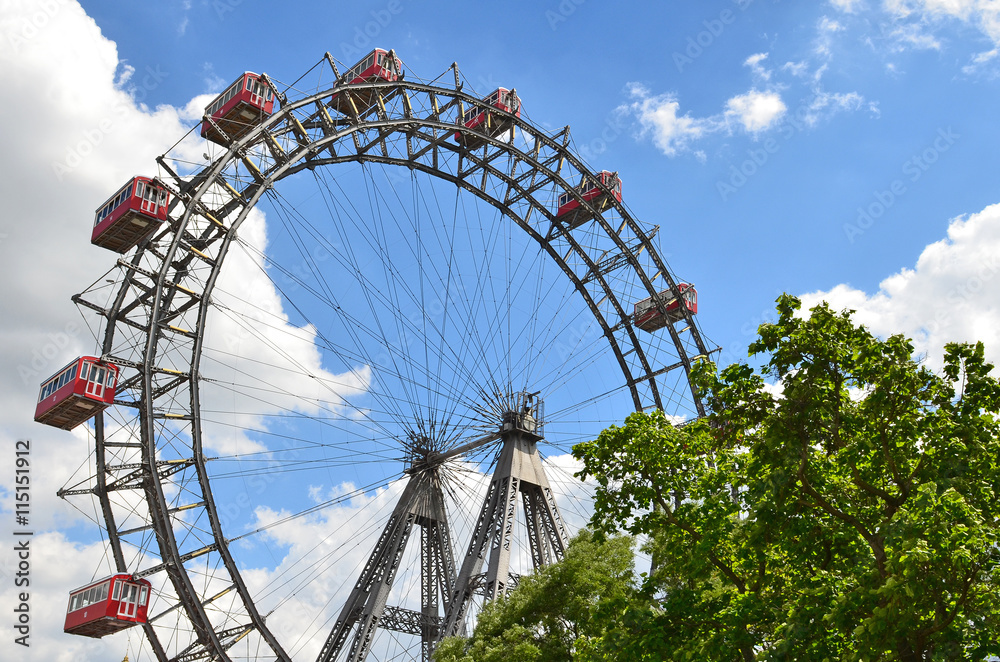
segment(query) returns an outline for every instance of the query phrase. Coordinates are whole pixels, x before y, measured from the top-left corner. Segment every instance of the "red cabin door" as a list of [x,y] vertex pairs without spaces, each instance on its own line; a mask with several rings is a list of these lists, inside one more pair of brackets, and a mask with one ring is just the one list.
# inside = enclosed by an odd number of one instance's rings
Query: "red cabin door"
[[105,380],[107,368],[96,365],[91,365],[90,373],[87,377],[86,395],[99,399],[103,399],[105,384]]
[[137,612],[139,587],[135,584],[125,583],[123,586],[121,598],[119,605],[118,616],[134,619]]
[[265,102],[263,95],[263,85],[257,80],[248,77],[246,85],[246,89],[250,92],[249,102],[253,105],[259,107],[263,107]]
[[142,212],[154,216],[156,215],[158,203],[157,189],[146,183],[140,182],[137,187],[137,194],[140,198],[140,208]]

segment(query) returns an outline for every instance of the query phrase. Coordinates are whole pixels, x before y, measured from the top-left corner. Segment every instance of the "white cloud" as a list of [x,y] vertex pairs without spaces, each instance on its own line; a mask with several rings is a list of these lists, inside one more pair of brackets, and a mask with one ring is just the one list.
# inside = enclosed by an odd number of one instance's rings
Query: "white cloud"
[[[864,98],[857,93],[832,93],[820,90],[812,98],[807,106],[803,116],[806,123],[812,126],[840,112],[859,110],[864,104]],[[877,113],[877,105],[868,104],[872,113]]]
[[[0,445],[12,449],[16,439],[31,439],[32,485],[31,526],[34,530],[32,564],[32,658],[61,662],[83,659],[121,659],[127,649],[133,658],[142,634],[136,631],[101,640],[64,636],[61,631],[68,591],[112,570],[94,522],[101,519],[94,502],[84,497],[56,498],[56,489],[79,481],[86,487],[93,472],[93,433],[84,425],[69,433],[33,423],[32,418],[39,383],[76,356],[95,352],[97,320],[93,313],[82,316],[70,300],[113,266],[118,256],[89,244],[94,209],[133,174],[156,174],[155,158],[186,133],[201,114],[211,95],[197,97],[179,107],[164,105],[151,109],[143,102],[170,75],[182,76],[168,62],[139,71],[119,59],[117,48],[75,1],[3,3],[0,9],[0,87],[16,93],[18,102],[6,105],[5,121],[18,130],[7,131],[0,167],[5,186],[4,216],[0,223],[0,258],[4,263],[5,286],[0,292],[3,324],[0,328],[0,399]],[[254,259],[234,249],[220,283],[220,299],[246,297],[251,286],[256,309],[241,311],[254,320],[254,311],[266,311],[270,327],[241,339],[244,358],[259,360],[256,379],[286,393],[305,393],[307,398],[275,397],[264,410],[255,399],[229,396],[228,407],[242,413],[223,423],[259,429],[261,416],[280,406],[306,411],[339,406],[343,394],[361,392],[368,382],[364,372],[337,376],[324,370],[314,343],[315,329],[290,324],[278,296]],[[13,452],[0,455],[0,511],[11,515],[13,499]],[[266,220],[255,212],[243,227],[240,240],[259,248],[266,246]],[[246,438],[223,438],[221,427],[206,427],[209,442],[226,451],[246,447]],[[6,553],[0,563],[0,604],[14,605]],[[181,144],[179,153],[197,163],[208,147],[196,135]],[[117,406],[109,420],[109,434],[126,435],[129,412]],[[234,328],[220,320],[210,341],[222,344]],[[83,540],[71,540],[56,531],[75,526]],[[115,498],[126,510],[134,496],[119,492]],[[12,547],[8,528],[1,541],[8,550]],[[280,339],[281,355],[266,351]]]
[[823,33],[828,33],[839,32],[845,30],[845,27],[839,22],[824,15],[820,20],[819,25],[819,30]]
[[841,22],[824,15],[819,20],[817,24],[817,36],[813,48],[813,53],[821,59],[828,60],[832,57],[834,36],[837,32],[842,32],[846,29]]
[[855,319],[879,335],[902,333],[913,338],[917,352],[927,355],[929,364],[936,369],[941,366],[944,343],[956,341],[984,341],[990,361],[1000,365],[1000,291],[996,280],[1000,274],[1000,204],[994,204],[978,213],[951,220],[946,238],[926,247],[912,269],[904,269],[882,281],[878,292],[870,295],[846,284],[837,285],[832,290],[803,294],[804,307],[810,307],[825,299],[836,309],[850,308],[856,310]]
[[727,101],[725,114],[727,119],[738,122],[746,131],[755,134],[773,127],[780,121],[787,109],[779,94],[775,92],[763,92],[755,90],[732,98]]
[[784,385],[780,382],[769,383],[765,382],[763,385],[763,390],[775,399],[784,399]]
[[190,18],[189,14],[192,4],[191,0],[183,0],[181,7],[183,14],[177,28],[177,32],[179,36],[185,36],[186,30],[190,23]]
[[769,53],[758,53],[753,55],[752,55],[745,60],[744,65],[750,67],[755,77],[765,81],[769,80],[771,77],[771,72],[761,65],[767,58]]
[[988,63],[996,59],[1000,53],[1000,48],[993,48],[992,50],[981,52],[972,57],[970,63],[962,68],[964,74],[969,75],[977,72],[981,69]]
[[994,0],[885,0],[884,7],[896,20],[912,20],[928,25],[948,19],[957,20],[974,26],[996,45],[1000,46],[1000,4]]
[[[787,109],[778,92],[751,90],[744,94],[733,97],[727,101],[723,112],[704,118],[693,117],[689,114],[680,115],[680,103],[673,94],[654,95],[645,87],[636,83],[629,83],[629,94],[634,100],[629,105],[618,107],[618,112],[632,115],[638,120],[640,127],[639,137],[651,136],[654,143],[665,155],[672,156],[692,149],[692,143],[713,133],[721,131],[731,131],[735,125],[752,134],[757,134],[777,126]],[[766,58],[766,54],[758,54],[746,60],[749,67],[759,66],[759,62]],[[704,151],[695,150],[696,158],[704,159]]]
[[[371,381],[371,368],[360,365],[352,372],[337,375],[323,369],[321,354],[316,344],[317,330],[311,325],[296,327],[290,323],[280,296],[267,276],[263,257],[267,247],[267,229],[264,214],[254,209],[241,226],[238,243],[229,253],[213,299],[215,307],[206,327],[205,360],[201,373],[212,382],[202,387],[203,409],[215,412],[204,430],[206,446],[225,455],[265,450],[260,443],[249,439],[244,430],[263,431],[267,429],[267,416],[292,412],[349,416],[357,413],[356,409],[344,409],[346,401],[365,392]],[[240,400],[241,405],[234,405],[234,396]]]
[[74,543],[61,534],[53,532],[37,533],[29,541],[30,565],[29,586],[15,587],[13,573],[17,571],[13,566],[6,565],[14,555],[6,551],[14,548],[15,540],[5,534],[2,539],[5,551],[2,557],[5,565],[0,568],[0,602],[9,613],[20,603],[19,594],[25,591],[29,593],[30,626],[29,647],[24,649],[13,644],[14,632],[11,626],[7,627],[8,638],[4,643],[5,659],[42,660],[57,662],[70,662],[74,660],[121,660],[128,650],[131,659],[136,659],[136,651],[146,648],[143,634],[137,627],[127,630],[114,638],[100,640],[65,635],[62,630],[69,590],[81,587],[112,573],[107,566],[103,543],[84,544]]
[[221,91],[228,83],[233,82],[224,79],[216,74],[214,70],[214,66],[210,62],[203,63],[202,72],[204,88],[213,96]]
[[935,50],[940,51],[943,43],[922,23],[916,22],[914,23],[897,23],[883,26],[883,35],[889,43],[890,50],[894,52],[900,52],[913,49],[918,50]]
[[[967,30],[978,30],[992,47],[972,56],[970,63],[961,70],[966,74],[978,73],[984,63],[992,60],[1000,42],[1000,4],[994,0],[884,0],[870,8],[854,0],[831,0],[831,4],[844,14],[859,15],[866,25],[878,25],[878,35],[865,35],[861,40],[877,52],[892,54],[916,50],[930,50],[939,51],[973,43],[961,32],[947,31],[956,25]],[[824,18],[820,21],[819,36],[816,48],[818,54],[830,55],[829,33],[846,28],[843,23]],[[886,66],[892,73],[897,65],[889,62]],[[856,25],[860,21],[848,22],[847,26]]]
[[[258,607],[268,612],[280,605],[268,618],[268,624],[285,642],[299,642],[293,655],[298,659],[315,659],[333,622],[358,578],[358,574],[373,550],[381,530],[400,495],[405,481],[399,481],[385,489],[355,495],[349,500],[309,516],[285,522],[248,541],[248,545],[264,545],[274,553],[276,546],[285,552],[273,568],[252,568],[243,573],[251,592],[258,597]],[[256,526],[269,526],[291,514],[262,506],[255,510]],[[354,485],[344,484],[333,488],[323,497],[332,498],[356,492]],[[408,544],[408,553],[419,547],[418,536]]]
[[655,145],[669,157],[687,149],[690,143],[714,129],[711,120],[693,118],[689,115],[679,116],[680,103],[673,94],[654,95],[645,87],[636,83],[630,83],[628,89],[629,95],[634,101],[618,109],[632,114],[638,119],[641,129],[641,136],[651,135]]
[[796,77],[804,77],[808,70],[808,63],[805,61],[800,61],[796,62],[786,62],[781,68],[782,71],[786,71]]

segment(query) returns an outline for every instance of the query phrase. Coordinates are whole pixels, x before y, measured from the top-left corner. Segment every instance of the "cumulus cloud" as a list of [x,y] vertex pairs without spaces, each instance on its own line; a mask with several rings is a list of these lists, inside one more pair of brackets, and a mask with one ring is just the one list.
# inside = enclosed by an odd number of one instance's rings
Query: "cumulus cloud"
[[[67,662],[74,660],[119,660],[128,652],[132,659],[136,659],[136,652],[145,648],[143,634],[135,629],[123,632],[110,647],[108,641],[63,635],[62,630],[68,596],[71,589],[82,587],[102,577],[94,575],[94,569],[107,566],[102,542],[82,544],[68,540],[64,535],[55,532],[37,533],[30,539],[30,585],[18,587],[14,584],[14,567],[7,564],[0,568],[0,602],[8,612],[20,603],[19,593],[29,592],[30,626],[29,648],[23,650],[13,644],[14,630],[8,626],[9,639],[4,643],[7,659],[40,660]],[[15,541],[4,538],[5,548],[12,549]],[[10,555],[5,552],[3,557],[6,562]]]
[[1000,289],[996,286],[1000,273],[1000,204],[994,204],[977,213],[951,220],[946,238],[926,247],[913,268],[903,269],[883,281],[877,292],[870,294],[843,283],[829,290],[809,293],[802,296],[805,308],[824,300],[836,309],[856,309],[855,319],[877,334],[884,335],[902,333],[913,338],[917,352],[926,355],[929,366],[939,368],[942,362],[944,344],[953,341],[984,341],[988,358],[995,364],[1000,364]]
[[[292,412],[349,416],[356,414],[356,409],[345,409],[346,402],[363,394],[371,383],[371,368],[363,365],[340,375],[324,370],[315,327],[309,324],[300,327],[291,324],[281,298],[266,273],[267,228],[264,214],[254,209],[241,226],[238,244],[229,254],[213,298],[215,309],[206,328],[204,374],[212,382],[203,387],[203,409],[214,412],[204,429],[206,446],[226,455],[267,450],[261,442],[252,440],[245,431],[267,431],[267,416]],[[233,406],[235,395],[245,406]]]
[[618,111],[630,113],[636,117],[641,128],[640,137],[651,136],[655,145],[668,156],[674,156],[680,151],[686,150],[692,142],[700,138],[712,129],[710,120],[693,118],[689,114],[679,115],[680,103],[673,94],[654,95],[645,87],[636,83],[630,83],[628,89],[631,102],[625,106],[620,107]]
[[727,102],[725,114],[727,118],[740,124],[747,132],[755,134],[773,127],[781,120],[787,109],[779,94],[775,92],[763,92],[755,90],[732,98]]
[[[137,631],[98,641],[61,634],[68,591],[113,571],[95,522],[101,519],[95,503],[86,497],[57,498],[54,493],[65,485],[90,487],[94,468],[92,431],[86,424],[69,433],[32,422],[39,383],[75,357],[97,351],[99,322],[91,313],[81,314],[69,299],[95,282],[101,284],[118,257],[89,243],[94,210],[134,174],[156,175],[155,157],[185,134],[200,116],[212,95],[203,95],[177,106],[147,107],[147,95],[175,73],[168,62],[139,71],[122,62],[114,45],[75,1],[45,2],[39,0],[3,4],[0,14],[0,84],[19,101],[7,105],[5,119],[17,131],[9,131],[0,164],[4,187],[5,214],[0,223],[0,257],[4,262],[5,286],[0,292],[4,323],[0,329],[0,395],[5,405],[0,412],[0,443],[10,450],[18,438],[31,440],[32,490],[30,526],[35,532],[31,564],[32,656],[57,662],[85,659],[121,659],[126,650],[134,657],[143,635]],[[252,297],[256,308],[237,311],[253,324],[257,313],[268,316],[268,326],[242,336],[222,315],[207,341],[225,349],[228,338],[238,337],[246,361],[256,361],[256,379],[283,393],[263,408],[257,400],[227,393],[230,418],[205,428],[216,453],[257,448],[242,434],[225,434],[225,429],[261,429],[261,417],[281,408],[308,412],[341,406],[345,397],[365,390],[368,377],[363,367],[340,376],[324,370],[312,327],[292,325],[274,288],[262,274],[258,253],[234,253],[220,281],[220,302],[231,304]],[[0,455],[0,509],[13,517],[13,452]],[[242,244],[263,251],[267,246],[266,218],[255,212],[243,227]],[[125,439],[135,437],[128,408],[114,407],[108,418],[108,436]],[[6,553],[0,563],[0,603],[13,606],[11,571]],[[176,153],[197,163],[208,147],[195,134],[180,145]],[[136,495],[122,492],[114,496],[124,512],[135,506]],[[129,561],[138,568],[153,564],[128,549]],[[9,528],[2,538],[5,549],[13,548]],[[218,377],[232,378],[217,366],[211,366]],[[55,531],[73,530],[74,539]]]

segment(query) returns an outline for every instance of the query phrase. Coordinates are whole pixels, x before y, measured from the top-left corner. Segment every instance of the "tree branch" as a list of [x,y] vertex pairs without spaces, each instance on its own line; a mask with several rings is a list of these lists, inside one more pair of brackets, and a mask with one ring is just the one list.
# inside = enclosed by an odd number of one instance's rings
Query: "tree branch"
[[[669,522],[691,536],[696,542],[700,542],[704,538],[694,528],[678,519],[674,514],[668,503],[664,499],[659,489],[655,489],[655,501],[663,510]],[[714,566],[728,578],[736,586],[740,593],[747,593],[746,585],[733,570],[718,557],[713,550],[709,550],[708,555],[709,559]]]
[[951,612],[944,620],[937,623],[933,626],[920,632],[920,637],[924,639],[945,629],[952,623],[969,598],[969,591],[973,583],[975,577],[978,571],[978,565],[974,565],[964,580],[960,599],[955,601],[954,609]]
[[808,464],[808,457],[803,449],[803,458],[797,473],[800,482],[804,491],[815,501],[817,505],[830,515],[856,529],[868,543],[873,552],[878,569],[881,577],[885,578],[887,574],[885,568],[885,554],[880,538],[869,532],[861,521],[835,507],[822,497],[818,491],[813,488],[805,474],[805,470]]
[[863,491],[883,500],[886,504],[886,515],[890,520],[895,514],[901,505],[905,502],[907,495],[894,496],[886,491],[876,487],[870,484],[861,477],[856,465],[851,465],[852,478],[852,482]]

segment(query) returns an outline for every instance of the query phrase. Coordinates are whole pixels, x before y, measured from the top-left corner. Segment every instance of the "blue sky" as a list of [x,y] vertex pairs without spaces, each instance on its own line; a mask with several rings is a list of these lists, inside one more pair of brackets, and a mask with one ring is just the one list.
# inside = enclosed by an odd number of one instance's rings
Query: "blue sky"
[[[859,319],[879,333],[905,332],[932,366],[948,340],[984,339],[993,361],[1000,360],[1000,297],[995,276],[1000,270],[999,122],[1000,8],[986,0],[835,0],[811,3],[769,0],[600,3],[590,0],[530,3],[308,2],[282,5],[246,0],[135,3],[23,0],[0,7],[0,89],[4,89],[6,151],[0,158],[0,188],[5,206],[0,232],[3,370],[0,434],[7,449],[14,439],[32,438],[36,446],[36,646],[27,659],[67,660],[81,655],[121,656],[125,640],[87,642],[61,636],[60,610],[68,587],[84,584],[107,562],[89,511],[53,497],[55,490],[87,472],[88,434],[44,430],[30,421],[37,384],[73,357],[94,350],[94,339],[69,297],[101,278],[114,260],[86,242],[92,212],[130,174],[155,172],[154,160],[194,125],[208,101],[244,70],[262,71],[290,84],[328,52],[349,65],[375,46],[394,48],[412,74],[431,80],[456,61],[469,84],[484,95],[499,86],[516,88],[531,122],[553,131],[570,124],[575,149],[593,168],[619,171],[625,202],[635,217],[660,227],[657,244],[678,278],[698,285],[700,328],[723,349],[723,362],[746,359],[746,347],[782,291],[855,309]],[[339,521],[331,515],[244,553],[263,578],[280,566],[285,552]],[[0,605],[11,603],[10,558],[0,559]],[[11,458],[1,458],[0,494],[11,512]],[[282,244],[270,213],[247,231]],[[276,516],[275,510],[254,513],[258,524]],[[78,568],[62,563],[71,554],[83,560]],[[391,492],[364,498],[389,503]],[[269,507],[292,506],[277,498]]]

